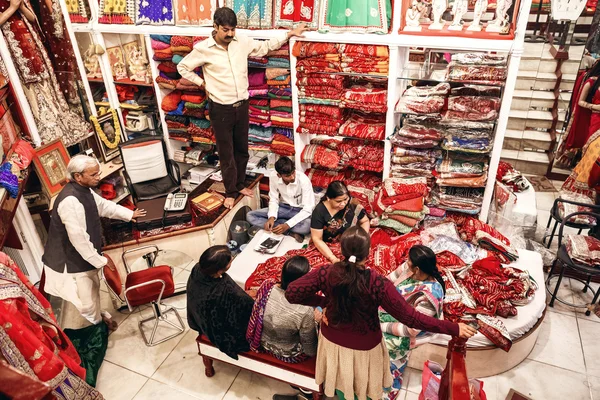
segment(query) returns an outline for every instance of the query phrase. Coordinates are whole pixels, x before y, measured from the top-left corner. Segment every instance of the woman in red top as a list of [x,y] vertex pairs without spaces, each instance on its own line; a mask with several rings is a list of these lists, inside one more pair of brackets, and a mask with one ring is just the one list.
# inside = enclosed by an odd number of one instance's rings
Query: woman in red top
[[[341,250],[345,261],[315,269],[308,274],[291,283],[286,290],[286,297],[289,302],[325,308],[324,323],[321,327],[317,355],[316,384],[324,383],[326,396],[333,396],[336,390],[351,400],[356,395],[359,400],[380,398],[384,387],[389,387],[392,383],[387,350],[379,324],[378,310],[380,306],[400,322],[410,327],[425,331],[469,338],[475,334],[475,329],[467,325],[436,319],[420,313],[410,306],[398,292],[391,281],[375,272],[364,267],[370,248],[370,237],[363,228],[355,226],[348,229],[341,237]],[[325,296],[316,295],[321,291]]]

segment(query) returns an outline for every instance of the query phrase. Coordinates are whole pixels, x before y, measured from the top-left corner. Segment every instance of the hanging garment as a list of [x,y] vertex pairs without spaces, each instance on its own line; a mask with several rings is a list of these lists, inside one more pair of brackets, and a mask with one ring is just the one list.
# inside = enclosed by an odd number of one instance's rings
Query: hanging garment
[[[23,88],[35,120],[38,131],[43,143],[47,143],[56,139],[61,139],[66,146],[70,146],[89,136],[91,131],[89,124],[71,110],[60,89],[51,61],[42,41],[41,34],[38,29],[17,11],[9,18],[1,28],[5,37],[15,65],[20,77]],[[0,11],[6,11],[10,5],[10,0],[0,0]],[[25,0],[23,4],[31,10],[31,5]]]
[[99,15],[98,22],[106,24],[133,24],[135,17],[135,0],[100,0],[99,9]]
[[236,14],[238,23],[237,27],[244,29],[268,29],[272,28],[272,20],[273,14],[272,5],[272,1],[268,0],[225,0],[225,6],[232,9]]
[[[51,2],[53,8],[48,8],[48,1],[40,1],[40,23],[42,31],[44,35],[49,57],[52,63],[58,83],[66,100],[72,105],[77,105],[81,103],[78,91],[78,85],[82,88],[81,77],[70,38],[64,22],[59,0],[55,0]],[[79,114],[83,114],[81,108],[82,107],[78,107]]]
[[174,25],[174,13],[172,0],[138,0],[136,23],[137,25],[144,24],[156,25],[160,26],[165,25]]
[[320,0],[275,0],[274,23],[274,28],[290,28],[298,23],[305,22],[308,29],[316,29],[318,25],[318,13],[320,9]]
[[85,382],[86,370],[80,366],[81,360],[74,346],[58,324],[50,304],[32,284],[13,261],[4,253],[0,252],[0,341],[3,353],[7,362],[24,373],[35,377],[51,386],[55,398],[65,400],[87,399],[94,400],[104,399],[101,394]]
[[84,0],[66,0],[66,4],[70,19],[72,23],[84,23],[88,22],[91,14],[88,3]]
[[217,0],[175,0],[177,5],[177,15],[176,24],[179,25],[208,26],[212,26],[212,19],[217,7]]
[[391,17],[392,5],[390,0],[325,0],[324,9],[319,28],[328,31],[354,31],[358,32],[386,34],[389,29]]

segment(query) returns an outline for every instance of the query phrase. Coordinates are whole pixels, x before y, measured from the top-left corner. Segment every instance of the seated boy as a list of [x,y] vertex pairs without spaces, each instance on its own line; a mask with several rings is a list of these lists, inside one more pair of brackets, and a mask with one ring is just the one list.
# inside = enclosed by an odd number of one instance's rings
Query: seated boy
[[271,174],[269,182],[270,187],[269,196],[269,207],[248,213],[247,219],[250,224],[261,227],[276,234],[284,234],[288,233],[300,242],[304,241],[304,236],[310,234],[310,218],[315,204],[313,188],[309,178],[304,174],[295,170],[294,162],[287,157],[281,157],[275,164],[275,172]]

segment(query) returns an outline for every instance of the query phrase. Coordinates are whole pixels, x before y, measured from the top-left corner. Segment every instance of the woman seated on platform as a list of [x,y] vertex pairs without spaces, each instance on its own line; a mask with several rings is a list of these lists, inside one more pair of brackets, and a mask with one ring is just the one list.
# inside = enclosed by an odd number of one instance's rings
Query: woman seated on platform
[[345,230],[352,226],[359,225],[368,233],[370,224],[363,207],[357,202],[352,201],[347,188],[342,181],[333,181],[328,187],[322,200],[318,203],[313,212],[311,220],[311,238],[316,247],[322,255],[326,257],[332,264],[340,261],[327,244],[338,238],[343,234]]
[[187,284],[187,313],[189,326],[200,333],[205,335],[220,351],[237,360],[237,354],[248,351],[249,346],[245,336],[254,303],[251,297],[240,288],[226,272],[231,266],[232,256],[230,251],[225,245],[209,247],[201,256],[198,264],[194,266]]
[[[316,205],[311,218],[311,236],[312,242],[307,249],[294,250],[287,252],[283,257],[274,257],[258,265],[256,269],[248,279],[245,286],[246,290],[257,290],[265,280],[272,279],[279,282],[283,265],[290,258],[299,255],[306,257],[313,269],[339,261],[341,254],[338,238],[351,226],[360,225],[367,233],[369,229],[369,220],[363,208],[358,202],[351,200],[347,187],[340,181],[333,181],[327,188],[324,198]],[[369,259],[368,266],[373,267],[369,264],[374,260]]]
[[259,288],[246,335],[251,350],[258,352],[261,348],[284,362],[295,363],[301,362],[316,355],[317,345],[317,334],[315,318],[315,310],[311,307],[289,303],[285,297],[285,291],[290,283],[303,276],[310,271],[310,265],[307,259],[301,256],[295,256],[286,261],[283,267],[281,277],[281,284],[276,284],[275,280],[266,280]]
[[360,400],[381,398],[384,387],[390,387],[393,381],[390,372],[388,351],[384,342],[378,316],[379,306],[408,327],[436,333],[442,333],[469,339],[476,331],[470,326],[437,319],[419,312],[409,305],[390,280],[371,269],[364,268],[369,254],[371,242],[369,234],[360,227],[351,227],[342,235],[341,242],[343,261],[315,269],[308,274],[291,283],[286,291],[286,297],[290,303],[324,307],[325,311],[319,337],[316,365],[316,384],[324,384],[325,395],[331,397],[337,393],[339,399],[352,399],[356,396]]
[[[442,310],[445,287],[443,279],[438,269],[434,252],[428,247],[421,245],[416,245],[410,249],[407,262],[401,265],[398,269],[388,276],[398,291],[408,303],[421,313],[437,319],[442,318]],[[379,317],[381,324],[381,329],[384,333],[384,340],[390,357],[393,382],[391,389],[385,391],[384,398],[393,399],[397,397],[403,381],[402,376],[409,359],[411,349],[428,342],[432,334],[418,329],[412,328],[400,322],[387,312],[380,310]]]

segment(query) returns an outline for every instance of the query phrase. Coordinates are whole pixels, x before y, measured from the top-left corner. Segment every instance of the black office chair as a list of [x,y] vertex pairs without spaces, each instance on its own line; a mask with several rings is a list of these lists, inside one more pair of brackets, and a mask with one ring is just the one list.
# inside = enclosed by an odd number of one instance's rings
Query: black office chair
[[[582,292],[586,293],[589,289],[593,295],[592,305],[596,303],[600,294],[600,290],[596,291],[589,285],[593,277],[600,276],[600,265],[591,266],[574,261],[570,256],[566,248],[566,245],[562,244],[563,235],[563,231],[567,221],[574,216],[579,215],[588,215],[594,217],[600,222],[600,214],[589,212],[580,211],[568,215],[561,223],[558,236],[559,240],[559,247],[556,258],[548,275],[546,282],[546,289],[552,296],[548,306],[553,307],[555,300],[572,307],[579,308],[586,308],[587,305],[578,305],[567,302],[557,297],[561,282],[566,272],[570,278],[585,284]],[[558,274],[558,280],[553,290],[550,289],[550,280]],[[589,309],[585,315],[590,315]],[[560,273],[557,272],[557,268],[560,268]],[[580,277],[585,275],[585,279]]]
[[161,137],[153,136],[143,136],[120,144],[119,147],[124,167],[124,176],[129,189],[135,202],[154,199],[166,196],[179,189],[181,182],[179,167],[177,163],[169,159],[165,144]]
[[[560,216],[558,204],[561,203],[566,203],[578,206],[582,206],[590,209],[593,211],[600,211],[600,206],[585,203],[581,203],[568,200],[560,198],[556,198],[554,202],[552,209],[550,211],[550,215],[547,224],[546,230],[548,230],[551,224],[551,220],[555,220],[554,226],[552,232],[549,236],[548,243],[546,245],[546,241],[548,239],[548,235],[545,235],[541,244],[545,244],[549,249],[550,247],[558,225],[563,220]],[[581,234],[584,229],[590,229],[594,228],[594,225],[571,222],[565,218],[566,223],[564,224],[568,227],[574,228],[579,230],[578,234]]]

